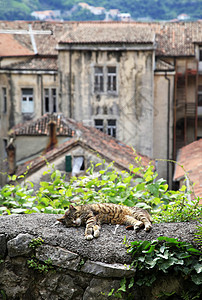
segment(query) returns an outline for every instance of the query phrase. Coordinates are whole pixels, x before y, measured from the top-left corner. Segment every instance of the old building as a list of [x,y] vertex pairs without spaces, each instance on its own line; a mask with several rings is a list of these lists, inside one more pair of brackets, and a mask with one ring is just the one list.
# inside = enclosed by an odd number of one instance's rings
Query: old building
[[[13,128],[13,135],[16,134],[16,146],[15,161],[16,163],[14,173],[18,176],[24,175],[28,171],[26,179],[34,183],[35,188],[40,187],[40,181],[50,180],[50,175],[49,170],[52,170],[52,165],[69,179],[72,176],[84,175],[87,170],[91,167],[91,162],[101,165],[96,167],[96,171],[105,169],[113,161],[113,165],[117,172],[126,171],[131,173],[131,165],[135,168],[139,167],[139,160],[144,168],[154,162],[147,157],[135,152],[133,148],[103,132],[99,131],[93,127],[84,125],[71,119],[66,118],[61,114],[49,114],[40,118],[35,122],[27,122],[23,125]],[[58,140],[58,144],[47,152],[46,150],[45,137],[41,135],[47,128],[50,121],[55,121],[56,129]],[[23,161],[20,159],[24,144],[22,140],[29,131],[29,141],[32,146],[32,154]],[[10,165],[13,165],[13,147],[10,148],[11,160]],[[37,152],[37,146],[40,142],[38,149],[44,148],[45,151]],[[31,143],[30,138],[34,139],[35,134],[35,141]],[[135,177],[142,177],[141,172]],[[46,142],[49,142],[48,138],[46,138]]]
[[[8,142],[9,131],[12,127],[29,119],[37,119],[45,113],[62,112],[65,116],[95,127],[134,147],[137,151],[152,158],[165,160],[176,158],[177,151],[180,147],[197,139],[202,133],[201,95],[202,87],[202,22],[154,23],[86,22],[0,22],[0,55],[1,59],[0,74],[1,103],[0,124],[0,142],[1,164],[6,155],[5,148]],[[167,178],[172,178],[172,169],[168,162],[159,161],[157,166],[160,176]]]

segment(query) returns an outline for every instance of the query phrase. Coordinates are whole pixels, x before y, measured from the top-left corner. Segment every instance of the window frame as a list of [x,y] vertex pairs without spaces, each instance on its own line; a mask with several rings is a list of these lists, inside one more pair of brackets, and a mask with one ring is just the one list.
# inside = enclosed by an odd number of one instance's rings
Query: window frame
[[[104,132],[104,120],[102,119],[96,119],[95,118],[94,123],[95,128],[103,132]],[[100,125],[95,123],[98,121],[101,121],[102,125],[100,123]]]
[[[22,87],[21,90],[21,110],[23,114],[30,114],[34,113],[34,88],[32,87]],[[25,94],[25,89],[28,92],[28,91],[32,91],[32,93],[26,93]],[[30,105],[31,109],[26,108],[29,107]],[[26,102],[26,106],[25,104]],[[31,104],[32,102],[32,106]]]
[[[43,92],[43,109],[44,113],[54,113],[58,111],[58,105],[57,88],[55,87],[44,87]],[[47,108],[48,105],[48,110]]]
[[[117,65],[94,65],[93,68],[93,93],[96,94],[118,94],[118,78],[117,73],[118,75],[118,69]],[[97,71],[96,73],[96,69],[102,69],[102,72],[98,73]],[[110,72],[110,68],[114,68],[115,71],[114,72]],[[95,85],[99,85],[98,87]],[[102,81],[101,79],[102,77]]]
[[[116,138],[117,128],[116,119],[107,119],[107,134],[115,138]],[[115,124],[109,124],[112,120]]]
[[[107,66],[107,92],[110,93],[116,93],[117,91],[117,68],[113,66],[114,67],[110,66]],[[115,70],[115,72],[109,72],[110,67],[111,69],[114,68]],[[115,89],[114,87],[115,84]]]
[[2,113],[6,114],[8,109],[8,100],[7,89],[6,87],[2,87]]
[[[107,134],[112,137],[117,138],[117,119],[112,118],[108,119],[102,118],[104,119],[98,118],[100,119],[94,119],[94,127],[99,130]],[[96,121],[102,121],[102,126],[100,124],[100,129],[98,124],[96,127]],[[113,124],[109,124],[110,121],[112,121],[115,123]],[[102,131],[101,129],[102,128]]]

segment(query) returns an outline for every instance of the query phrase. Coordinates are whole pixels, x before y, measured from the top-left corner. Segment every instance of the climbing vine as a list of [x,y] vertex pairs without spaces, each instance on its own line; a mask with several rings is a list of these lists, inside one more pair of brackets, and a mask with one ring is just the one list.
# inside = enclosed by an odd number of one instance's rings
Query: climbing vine
[[162,295],[168,297],[176,293],[180,298],[178,299],[199,299],[202,295],[202,291],[200,287],[202,283],[202,261],[201,252],[190,244],[185,242],[181,242],[174,238],[162,237],[152,241],[133,241],[129,246],[125,239],[125,243],[127,247],[127,252],[131,254],[133,258],[133,261],[130,267],[135,269],[135,276],[129,280],[125,278],[121,279],[120,288],[116,291],[112,290],[108,296],[114,295],[119,298],[126,299],[133,299],[134,290],[137,286],[146,287],[150,287],[154,285],[156,281],[163,277],[163,275],[169,275],[180,277],[184,280],[184,288],[180,291],[171,291],[167,294],[163,293],[156,295],[156,299],[161,299]]

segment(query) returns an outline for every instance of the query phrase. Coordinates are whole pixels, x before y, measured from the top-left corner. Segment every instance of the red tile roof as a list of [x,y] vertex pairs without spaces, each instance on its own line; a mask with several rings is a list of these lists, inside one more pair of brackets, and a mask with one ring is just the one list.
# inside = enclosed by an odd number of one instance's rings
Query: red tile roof
[[21,56],[34,55],[34,52],[29,49],[16,40],[13,35],[9,34],[0,34],[0,57],[3,56],[3,57],[16,56]]
[[89,44],[94,43],[99,43],[103,44],[110,43],[142,43],[140,44],[146,43],[153,44],[155,39],[155,34],[151,27],[143,25],[145,24],[114,22],[88,22],[84,23],[80,22],[76,23],[72,23],[71,30],[65,33],[63,37],[60,42],[63,43],[69,43],[80,44],[85,43]]
[[[174,179],[175,181],[179,181],[185,177],[186,172],[188,172],[188,176],[193,184],[194,184],[194,191],[197,197],[198,197],[202,198],[202,139],[196,141],[181,148],[178,154],[177,163],[175,166]],[[202,205],[202,201],[201,199],[201,203]]]
[[57,58],[55,57],[50,57],[52,58],[46,57],[42,57],[38,56],[36,57],[32,57],[25,61],[16,63],[10,64],[4,67],[5,70],[9,69],[10,70],[29,70],[36,71],[40,70],[53,71],[57,71],[58,69]]
[[136,156],[141,158],[143,166],[147,166],[152,161],[147,157],[134,152],[133,148],[127,145],[100,131],[93,127],[87,127],[82,124],[70,119],[64,119],[64,122],[75,134],[71,139],[66,142],[62,144],[58,145],[58,147],[46,153],[43,157],[39,157],[32,160],[18,167],[17,175],[23,174],[27,169],[27,165],[31,165],[30,169],[29,169],[31,173],[39,169],[48,161],[50,162],[62,155],[69,150],[78,145],[93,151],[93,153],[99,154],[100,156],[108,161],[114,161],[116,166],[120,168],[125,170],[129,170],[129,166],[132,165],[136,166],[137,164],[135,160]]
[[[153,43],[155,38],[156,50],[156,55],[161,56],[195,56],[195,43],[202,43],[202,22],[164,22],[144,23],[132,22],[128,23],[116,22],[55,22],[29,21],[16,21],[12,22],[4,21],[0,21],[0,30],[4,29],[27,30],[29,29],[29,24],[32,24],[32,30],[36,30],[45,31],[50,30],[54,34],[50,35],[36,34],[34,37],[39,55],[57,55],[58,53],[56,48],[59,42],[66,43],[140,43]],[[27,34],[1,34],[0,45],[0,56],[8,56],[30,55],[34,54],[30,36]]]
[[50,121],[55,121],[57,126],[56,132],[57,136],[67,136],[71,137],[74,135],[74,131],[69,127],[63,115],[61,114],[45,114],[45,115],[38,119],[33,121],[33,120],[26,122],[22,124],[18,124],[11,129],[9,133],[10,135],[19,136],[23,136],[27,135],[31,136],[48,135],[49,133],[48,125]]

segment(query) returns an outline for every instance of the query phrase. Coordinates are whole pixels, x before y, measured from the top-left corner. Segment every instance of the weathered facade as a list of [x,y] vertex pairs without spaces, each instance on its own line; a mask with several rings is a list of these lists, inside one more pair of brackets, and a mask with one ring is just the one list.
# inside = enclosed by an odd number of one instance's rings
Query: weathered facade
[[[29,119],[35,120],[45,113],[62,112],[65,116],[95,127],[115,137],[133,147],[141,153],[155,159],[176,159],[177,150],[182,146],[193,141],[201,136],[202,128],[201,114],[202,68],[202,26],[201,22],[173,23],[167,23],[77,22],[58,22],[54,23],[44,22],[26,22],[0,22],[0,33],[1,42],[0,51],[1,62],[0,75],[1,102],[0,137],[1,169],[3,170],[2,162],[6,155],[5,148],[8,142],[9,130],[15,125]],[[172,169],[167,162],[159,161],[158,166],[159,175],[168,179],[172,178]],[[29,29],[28,33],[23,34],[18,32]],[[15,30],[12,32],[5,32],[9,29]]]

